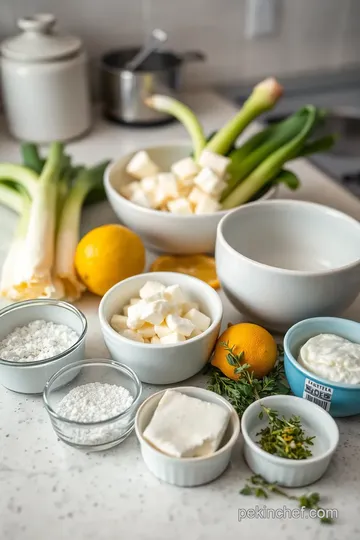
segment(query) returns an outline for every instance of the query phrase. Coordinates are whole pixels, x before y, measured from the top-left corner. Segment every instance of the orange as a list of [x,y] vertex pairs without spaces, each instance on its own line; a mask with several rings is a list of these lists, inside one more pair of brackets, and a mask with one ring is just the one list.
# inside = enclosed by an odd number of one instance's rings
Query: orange
[[75,268],[81,280],[90,291],[100,296],[102,296],[114,285],[120,281],[132,276],[143,272],[145,264],[145,249],[140,237],[130,230],[123,226],[115,224],[110,224],[99,227],[92,230],[81,239],[77,247],[75,255]]
[[253,373],[256,378],[261,378],[268,374],[273,368],[276,362],[277,356],[277,346],[275,341],[271,334],[264,328],[255,324],[249,323],[241,323],[231,326],[225,330],[219,338],[217,342],[211,364],[219,369],[224,375],[233,380],[237,380],[241,374],[235,374],[236,365],[231,365],[227,357],[229,352],[223,344],[227,342],[230,348],[234,347],[233,352],[236,356],[241,355],[239,359],[240,364],[249,364],[248,371]]
[[169,255],[160,256],[153,262],[150,268],[150,271],[166,271],[183,273],[197,278],[207,283],[216,290],[220,286],[216,272],[215,261],[213,257],[208,256],[201,254],[197,255],[189,255],[185,256]]

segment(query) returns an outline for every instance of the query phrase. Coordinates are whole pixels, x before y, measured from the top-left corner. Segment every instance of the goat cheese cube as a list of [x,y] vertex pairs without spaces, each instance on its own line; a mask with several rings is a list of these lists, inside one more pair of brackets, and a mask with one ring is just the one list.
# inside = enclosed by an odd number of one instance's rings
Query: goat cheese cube
[[180,334],[186,337],[190,336],[190,335],[195,328],[195,326],[189,319],[183,318],[178,315],[174,314],[169,314],[166,318],[166,323],[171,330]]
[[193,323],[195,327],[202,331],[204,331],[209,327],[211,323],[211,319],[207,316],[199,311],[198,309],[193,308],[185,314],[184,317],[188,319]]
[[174,175],[181,180],[191,177],[195,176],[199,171],[199,167],[191,157],[186,157],[177,162],[172,165],[171,170]]
[[177,183],[175,175],[171,173],[160,173],[158,176],[158,184],[160,189],[164,192],[167,199],[174,198],[176,198],[178,195]]
[[202,334],[202,331],[197,328],[195,328],[189,337],[189,339],[196,337]]
[[231,160],[227,157],[225,157],[208,150],[203,150],[200,156],[199,161],[199,165],[203,167],[208,167],[214,171],[218,176],[223,177]]
[[131,340],[143,343],[144,341],[143,337],[133,330],[131,329],[125,329],[127,330],[123,330],[122,335],[127,338]]
[[144,302],[140,302],[133,305],[130,305],[127,311],[127,324],[128,328],[135,330],[136,330],[142,327],[144,323],[144,319],[142,317],[143,310],[141,305],[146,303]]
[[167,326],[166,322],[163,322],[162,324],[154,326],[154,330],[159,339],[160,338],[161,338],[168,335],[172,333],[172,330]]
[[135,192],[139,190],[139,182],[137,181],[132,181],[134,182],[127,183],[120,187],[119,191],[122,196],[128,199],[129,199],[133,196]]
[[191,191],[188,197],[188,199],[192,204],[197,205],[204,197],[204,193],[202,190],[195,186]]
[[141,302],[141,298],[131,298],[130,301],[130,305],[135,305],[140,302]]
[[151,338],[155,336],[155,331],[154,326],[148,323],[145,323],[142,327],[137,330],[137,333],[145,339],[146,338]]
[[185,336],[177,332],[173,332],[161,338],[160,339],[161,344],[174,344],[186,341],[186,340]]
[[126,172],[132,176],[141,179],[147,177],[156,175],[159,173],[159,169],[157,165],[152,161],[147,152],[143,151],[139,151],[132,157],[126,168]]
[[166,288],[164,292],[164,298],[170,302],[178,304],[183,304],[187,302],[187,298],[183,293],[180,286],[177,284],[176,284],[166,287]]
[[110,322],[111,326],[115,331],[120,332],[122,330],[127,328],[127,317],[123,315],[120,315],[116,314],[114,315],[113,315]]
[[155,281],[147,281],[144,286],[140,289],[139,294],[140,298],[145,300],[158,293],[164,293],[166,286],[159,282]]
[[196,206],[195,209],[195,214],[207,214],[216,212],[220,210],[221,206],[218,201],[208,195],[205,195]]
[[230,413],[226,407],[194,398],[173,390],[166,390],[143,434],[145,439],[156,448],[165,454],[179,458],[206,456],[215,452],[220,445],[230,419]]
[[167,206],[170,212],[175,214],[182,215],[189,215],[193,213],[189,202],[186,198],[178,198],[178,199],[171,201],[169,201]]
[[157,176],[147,176],[149,177],[142,178],[140,181],[140,186],[143,191],[148,194],[154,192],[157,186],[158,182],[157,180]]
[[149,303],[154,302],[158,300],[164,300],[164,296],[163,292],[157,292],[151,296],[146,298],[146,302]]
[[198,310],[200,310],[199,308],[199,304],[195,302],[185,302],[185,303],[181,305],[181,314],[183,315],[190,311],[190,310],[194,308]]
[[155,335],[155,336],[152,337],[150,341],[151,344],[159,344],[161,343],[159,337]]
[[123,312],[126,317],[128,316],[128,312],[130,305],[125,305],[123,308]]
[[144,191],[140,188],[138,190],[133,193],[129,200],[133,203],[146,208],[150,208],[152,207],[152,203],[150,199]]
[[160,325],[164,320],[166,316],[169,312],[169,303],[164,300],[157,300],[150,303],[146,303],[140,307],[142,308],[141,312],[141,320],[144,322],[150,323],[154,325]]
[[216,173],[213,172],[212,169],[206,167],[195,177],[194,182],[202,191],[210,195],[215,196],[219,195],[226,185],[224,181],[219,178]]

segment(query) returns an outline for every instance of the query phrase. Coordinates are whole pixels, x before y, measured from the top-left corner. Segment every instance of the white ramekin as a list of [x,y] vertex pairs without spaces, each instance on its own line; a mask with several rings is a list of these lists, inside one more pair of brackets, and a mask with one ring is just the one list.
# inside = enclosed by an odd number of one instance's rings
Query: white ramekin
[[29,362],[16,362],[0,359],[0,383],[7,388],[16,392],[33,394],[42,393],[48,379],[64,366],[83,359],[85,352],[85,338],[87,330],[87,321],[83,314],[71,304],[62,301],[47,299],[21,301],[0,310],[0,341],[17,327],[26,325],[35,320],[40,319],[68,326],[78,334],[78,340],[69,348],[62,353],[50,358],[39,361]]
[[[241,424],[241,429],[244,440],[244,454],[246,462],[253,472],[262,476],[266,481],[289,487],[298,487],[311,484],[318,480],[325,472],[337,447],[339,440],[339,430],[333,418],[323,409],[311,402],[301,398],[285,395],[276,395],[267,397],[252,403],[246,410],[242,417]],[[262,410],[261,405],[271,408],[287,418],[293,415],[299,416],[306,432],[310,436],[315,435],[314,444],[311,448],[313,456],[304,460],[295,460],[278,457],[264,451],[256,442],[258,432],[266,425],[266,421],[258,417]]]
[[237,414],[233,407],[222,397],[210,391],[195,387],[179,387],[171,389],[208,402],[215,403],[229,410],[230,414],[229,424],[220,447],[214,454],[205,457],[189,458],[177,458],[165,455],[147,442],[143,436],[143,432],[149,423],[161,398],[166,390],[154,394],[145,400],[139,408],[135,420],[135,430],[140,444],[143,460],[150,471],[159,479],[173,485],[184,487],[192,487],[208,483],[220,476],[229,464],[232,449],[239,435],[240,429],[240,422]]

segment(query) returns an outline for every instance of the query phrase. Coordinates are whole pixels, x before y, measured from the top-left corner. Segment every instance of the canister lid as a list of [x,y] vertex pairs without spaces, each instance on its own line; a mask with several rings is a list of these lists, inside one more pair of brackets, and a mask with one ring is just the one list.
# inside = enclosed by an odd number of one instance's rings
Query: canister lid
[[1,46],[1,52],[3,56],[11,59],[26,62],[44,62],[63,58],[75,55],[81,48],[82,44],[80,38],[69,36],[60,36],[52,32],[56,21],[54,15],[50,14],[39,14],[32,17],[26,17],[19,19],[17,23],[22,33],[15,37],[5,40]]

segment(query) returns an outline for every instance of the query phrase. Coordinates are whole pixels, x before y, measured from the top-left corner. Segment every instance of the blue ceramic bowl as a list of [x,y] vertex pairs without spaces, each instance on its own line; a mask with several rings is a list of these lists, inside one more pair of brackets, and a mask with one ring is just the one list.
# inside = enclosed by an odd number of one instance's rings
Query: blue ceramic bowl
[[317,317],[301,321],[291,327],[287,332],[284,339],[284,359],[285,373],[291,389],[295,396],[302,397],[321,406],[334,417],[342,417],[360,414],[360,385],[337,383],[321,378],[304,368],[297,360],[300,349],[307,340],[321,333],[329,333],[337,335],[356,343],[360,343],[360,323],[345,319],[329,317]]

